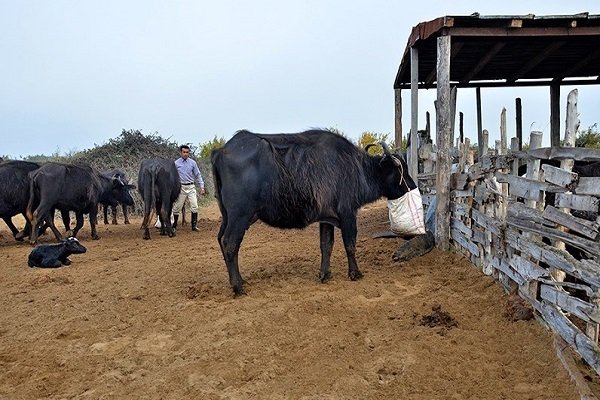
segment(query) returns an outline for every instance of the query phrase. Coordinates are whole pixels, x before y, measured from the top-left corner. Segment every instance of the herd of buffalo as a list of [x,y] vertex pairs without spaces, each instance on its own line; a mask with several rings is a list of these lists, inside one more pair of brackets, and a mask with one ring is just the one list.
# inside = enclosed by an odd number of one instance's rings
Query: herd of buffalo
[[[246,230],[258,219],[277,228],[303,228],[314,222],[320,223],[320,280],[325,282],[331,279],[330,260],[334,239],[334,227],[340,228],[348,262],[348,277],[354,281],[362,277],[356,260],[357,212],[364,205],[380,198],[397,199],[416,187],[403,158],[393,153],[384,145],[383,155],[371,155],[345,138],[326,130],[314,130],[293,134],[258,134],[243,130],[238,132],[221,148],[213,151],[211,158],[216,197],[222,215],[218,241],[228,270],[230,283],[236,295],[244,293],[243,282],[238,266],[238,253]],[[61,211],[66,231],[70,230],[69,212],[75,212],[76,224],[70,236],[75,237],[82,226],[84,214],[88,214],[93,239],[98,239],[96,228],[98,205],[112,206],[134,204],[130,192],[135,186],[129,183],[125,174],[117,170],[100,172],[90,166],[49,162],[42,164],[24,161],[5,161],[0,164],[0,215],[18,241],[28,237],[31,243],[37,243],[39,235],[49,227],[59,241],[63,239],[54,222],[54,211]],[[180,181],[173,160],[154,159],[142,161],[138,175],[137,188],[144,201],[143,238],[149,239],[148,223],[152,212],[156,212],[161,222],[161,234],[175,236],[170,217],[173,204],[180,192]],[[26,226],[19,232],[10,218],[18,214],[26,216]]]

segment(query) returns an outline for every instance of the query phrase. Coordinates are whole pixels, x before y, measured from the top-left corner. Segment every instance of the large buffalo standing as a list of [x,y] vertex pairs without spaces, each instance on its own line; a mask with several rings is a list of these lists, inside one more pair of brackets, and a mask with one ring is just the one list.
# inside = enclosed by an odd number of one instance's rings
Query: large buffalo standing
[[29,234],[29,229],[30,225],[27,223],[22,234],[18,236],[19,231],[12,222],[12,217],[18,214],[25,216],[27,206],[29,198],[30,184],[30,180],[28,174],[41,166],[37,163],[24,161],[5,161],[0,164],[0,216],[6,223],[15,238],[19,238]]
[[320,235],[321,257],[320,278],[323,283],[331,279],[330,260],[334,239],[334,226],[340,228],[348,260],[348,272],[350,279],[355,280],[362,278],[355,256],[356,236],[357,232],[356,217],[358,208],[383,196],[389,199],[397,199],[416,186],[407,173],[408,168],[402,159],[390,153],[386,146],[384,156],[371,156],[341,136],[328,131],[315,130],[294,134],[256,134],[244,130],[239,132],[220,149],[214,151],[212,155],[213,172],[217,197],[222,216],[218,239],[229,274],[229,278],[235,294],[243,294],[243,280],[238,269],[238,252],[246,230],[258,219],[272,226],[280,228],[303,228],[314,222],[320,222]]
[[172,207],[180,192],[181,186],[179,175],[176,166],[172,160],[160,159],[142,160],[138,177],[138,190],[143,198],[144,206],[144,218],[142,223],[143,235],[143,239],[150,239],[150,235],[148,226],[151,213],[154,209],[159,217],[161,225],[161,235],[175,236],[175,231],[172,226],[171,221],[171,217]]
[[118,178],[107,178],[90,166],[55,163],[48,163],[30,173],[30,196],[27,208],[27,216],[33,228],[30,240],[33,244],[37,242],[38,231],[46,221],[59,241],[63,238],[56,228],[53,221],[53,209],[58,209],[62,212],[74,211],[76,215],[76,225],[73,231],[74,237],[83,225],[83,215],[89,212],[89,220],[91,227],[91,235],[93,239],[99,239],[96,229],[98,205],[100,201],[113,205],[117,204],[116,192],[119,198],[129,197],[133,203],[129,190],[134,187],[126,184]]

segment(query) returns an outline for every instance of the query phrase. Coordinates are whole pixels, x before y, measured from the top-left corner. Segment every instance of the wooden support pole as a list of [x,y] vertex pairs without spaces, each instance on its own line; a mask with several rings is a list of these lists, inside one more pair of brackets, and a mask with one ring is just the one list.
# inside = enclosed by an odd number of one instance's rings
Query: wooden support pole
[[[579,121],[577,111],[578,91],[575,89],[569,93],[567,100],[566,121],[564,141],[563,146],[566,147],[574,147],[575,145],[576,133],[579,125]],[[566,277],[566,273],[559,269],[552,269],[551,272],[553,279],[559,282],[563,282]],[[570,172],[572,170],[574,163],[574,159],[563,159],[560,164],[560,168]],[[590,329],[591,324],[587,324],[588,336],[592,336],[593,340],[597,340],[597,324],[592,325],[596,328]],[[564,251],[566,247],[564,242],[560,241],[555,241],[553,246]],[[561,212],[570,213],[570,209],[566,208],[561,208]],[[564,227],[559,227],[560,230],[565,231]]]
[[402,129],[402,104],[401,89],[395,89],[395,130],[394,141],[396,149],[400,149],[402,146],[402,140],[403,136]]
[[486,154],[483,148],[483,136],[482,117],[481,94],[481,88],[477,86],[476,91],[476,105],[477,121],[478,143],[479,155],[478,153],[479,158]]
[[436,125],[437,158],[436,169],[436,194],[437,198],[435,239],[437,247],[442,250],[449,250],[450,222],[449,198],[451,163],[450,152],[452,144],[451,137],[450,94],[450,54],[451,40],[450,36],[442,36],[437,39],[437,102]]
[[426,134],[427,142],[430,143],[431,141],[431,129],[430,118],[430,114],[428,110],[426,113]]
[[463,112],[459,112],[459,135],[460,143],[465,143],[464,132],[464,126],[463,124],[464,116]]
[[552,84],[550,87],[550,116],[551,146],[560,146],[560,84]]
[[507,152],[507,133],[506,108],[503,107],[501,112],[500,125],[500,140],[501,154],[506,156]]
[[515,101],[516,123],[516,137],[518,140],[518,151],[522,150],[523,139],[522,134],[523,130],[522,121],[522,105],[521,98],[516,98]]
[[480,151],[480,157],[484,157],[488,155],[489,147],[489,135],[488,131],[484,129],[482,132],[481,138]]
[[418,48],[412,47],[410,52],[411,56],[411,123],[410,144],[408,157],[409,165],[409,173],[412,178],[416,182],[418,178],[418,81],[419,65]]
[[455,86],[451,88],[450,95],[450,143],[454,143],[455,122],[456,112],[457,90],[456,86]]

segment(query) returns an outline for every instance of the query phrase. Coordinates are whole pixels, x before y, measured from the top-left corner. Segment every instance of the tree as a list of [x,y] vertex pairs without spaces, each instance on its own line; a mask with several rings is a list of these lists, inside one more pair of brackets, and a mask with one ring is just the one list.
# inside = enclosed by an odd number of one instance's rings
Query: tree
[[585,130],[580,130],[577,134],[575,145],[577,147],[584,147],[591,148],[600,149],[600,133],[597,129],[597,122],[589,127]]
[[379,144],[382,142],[386,143],[390,149],[394,149],[394,144],[392,139],[389,137],[392,136],[388,133],[378,133],[370,131],[365,131],[359,137],[357,145],[362,148],[364,148],[370,144],[376,144],[377,146],[370,147],[368,151],[369,155],[382,154],[383,150]]
[[198,158],[208,160],[210,160],[210,157],[213,150],[220,148],[224,146],[226,141],[223,137],[219,138],[215,135],[213,139],[199,145],[199,149]]

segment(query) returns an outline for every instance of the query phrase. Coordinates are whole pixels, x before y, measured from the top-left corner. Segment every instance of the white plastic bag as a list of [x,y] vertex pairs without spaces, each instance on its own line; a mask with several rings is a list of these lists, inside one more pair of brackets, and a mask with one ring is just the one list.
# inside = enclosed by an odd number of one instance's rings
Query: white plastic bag
[[426,233],[424,221],[422,199],[418,188],[415,188],[396,200],[388,200],[389,217],[390,221],[391,229],[395,234],[409,236],[425,234]]

